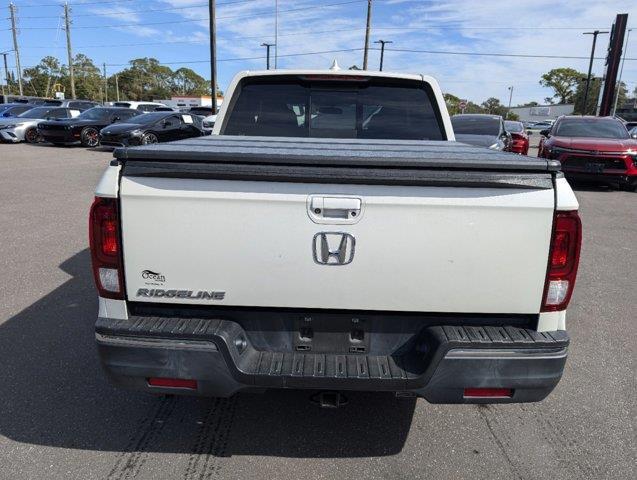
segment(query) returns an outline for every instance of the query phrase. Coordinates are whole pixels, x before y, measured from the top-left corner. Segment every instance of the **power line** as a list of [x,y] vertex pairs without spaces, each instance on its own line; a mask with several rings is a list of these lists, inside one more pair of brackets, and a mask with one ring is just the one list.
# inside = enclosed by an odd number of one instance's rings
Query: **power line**
[[[197,23],[206,19],[199,18],[193,19],[174,20],[157,22],[142,22],[123,24],[101,25],[84,25],[76,26],[73,28],[88,29],[117,28],[126,27],[133,27],[190,23]],[[296,8],[283,10],[279,10],[279,13],[295,12],[300,11],[306,11],[310,9],[331,7],[336,6],[340,6],[355,3],[359,3],[366,0],[348,0],[348,1],[325,4],[314,4]],[[242,18],[260,17],[274,15],[273,11],[262,12],[246,14],[230,15],[217,17],[217,19]],[[23,27],[24,30],[57,30],[57,27]],[[60,16],[50,17],[51,18],[57,18]],[[112,17],[112,14],[107,15]]]
[[[526,54],[489,53],[483,52],[469,52],[447,51],[429,50],[407,49],[389,49],[388,47],[387,51],[403,52],[410,53],[422,53],[435,54],[458,55],[480,56],[501,57],[524,58],[536,58],[559,59],[581,59],[588,60],[589,56],[576,56],[554,55]],[[629,60],[633,61],[637,59],[637,58],[626,58],[627,62]],[[595,57],[599,60],[606,58],[604,57]]]
[[[164,12],[180,10],[186,10],[194,8],[207,7],[209,3],[203,3],[199,4],[191,4],[187,6],[171,7],[156,9],[148,9],[126,10],[126,12],[121,12],[126,14],[133,13],[147,13]],[[94,13],[77,14],[73,16],[76,17],[112,16],[114,12],[107,12],[103,13],[97,12],[93,12]],[[35,16],[21,16],[20,19],[37,19],[58,18],[58,16],[52,15],[45,15],[41,16],[37,15]],[[241,3],[246,3],[249,1],[256,1],[254,0],[240,0],[242,1],[225,2],[216,4],[217,6]],[[77,4],[77,6],[88,5],[85,3]],[[108,4],[112,2],[104,2]]]

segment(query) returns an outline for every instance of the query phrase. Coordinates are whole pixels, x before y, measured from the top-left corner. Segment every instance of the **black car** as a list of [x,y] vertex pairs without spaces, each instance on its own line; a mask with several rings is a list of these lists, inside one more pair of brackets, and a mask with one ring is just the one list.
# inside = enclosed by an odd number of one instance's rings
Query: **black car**
[[11,117],[15,117],[22,113],[23,113],[37,106],[33,104],[19,103],[11,103],[9,104],[4,104],[0,105],[0,117],[6,118]]
[[151,112],[134,117],[127,122],[105,127],[100,133],[100,141],[103,146],[118,146],[141,145],[185,139],[204,135],[200,119],[193,115],[173,112]]
[[208,107],[206,106],[199,106],[195,107],[191,107],[188,111],[188,113],[204,117],[206,117],[214,114],[212,106]]
[[456,141],[497,150],[509,151],[512,143],[511,134],[506,131],[503,119],[500,115],[476,114],[460,114],[451,117],[451,121],[455,135]]
[[115,107],[95,107],[85,111],[77,117],[73,119],[53,121],[46,121],[38,124],[38,132],[44,141],[58,145],[79,143],[83,146],[88,147],[94,147],[99,145],[99,131],[106,126],[118,122],[124,122],[135,116],[139,115],[139,111],[134,109]]

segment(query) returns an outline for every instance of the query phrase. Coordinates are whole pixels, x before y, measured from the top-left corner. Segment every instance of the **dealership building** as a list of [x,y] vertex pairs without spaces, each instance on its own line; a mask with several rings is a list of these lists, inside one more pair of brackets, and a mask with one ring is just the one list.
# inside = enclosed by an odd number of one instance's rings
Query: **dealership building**
[[543,105],[519,107],[512,107],[510,111],[518,115],[520,121],[527,122],[538,122],[544,120],[554,120],[563,115],[569,115],[573,114],[574,108],[574,104],[559,104],[555,105]]

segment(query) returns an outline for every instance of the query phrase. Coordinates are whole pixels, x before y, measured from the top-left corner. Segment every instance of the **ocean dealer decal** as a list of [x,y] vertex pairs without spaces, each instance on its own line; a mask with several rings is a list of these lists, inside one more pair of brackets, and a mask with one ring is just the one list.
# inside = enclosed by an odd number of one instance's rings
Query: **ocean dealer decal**
[[141,274],[141,275],[144,280],[148,280],[156,282],[165,282],[165,276],[159,273],[151,271],[152,270],[143,270]]
[[137,290],[137,297],[162,298],[174,298],[190,300],[223,300],[225,297],[225,291],[203,291],[181,290],[177,290],[151,289],[141,288]]

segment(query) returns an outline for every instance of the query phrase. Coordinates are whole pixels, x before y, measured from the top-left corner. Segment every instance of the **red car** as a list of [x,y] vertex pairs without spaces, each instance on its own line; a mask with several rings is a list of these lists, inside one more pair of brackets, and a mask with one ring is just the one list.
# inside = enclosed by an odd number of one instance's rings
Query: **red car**
[[613,117],[575,116],[563,116],[557,120],[550,130],[542,130],[538,156],[558,160],[562,163],[562,170],[567,178],[577,181],[595,182],[632,190],[637,189],[637,140],[631,137],[623,122]]
[[529,137],[521,121],[504,121],[506,131],[510,133],[512,137],[512,141],[510,149],[511,152],[524,155],[528,155],[529,145]]

